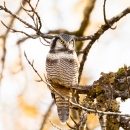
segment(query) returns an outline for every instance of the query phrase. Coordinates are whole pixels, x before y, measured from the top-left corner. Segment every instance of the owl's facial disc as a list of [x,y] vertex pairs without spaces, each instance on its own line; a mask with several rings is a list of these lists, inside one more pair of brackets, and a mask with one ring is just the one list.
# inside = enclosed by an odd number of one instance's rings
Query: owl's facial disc
[[75,49],[74,48],[75,41],[73,37],[67,34],[61,34],[63,33],[59,34],[56,36],[60,38],[59,39],[63,41],[64,42],[62,42],[65,48],[71,50]]
[[[74,41],[73,40],[67,41],[63,41],[63,39],[58,39],[57,43],[58,42],[57,44],[59,48],[63,48],[71,50],[75,49],[74,48]],[[59,44],[60,44],[60,45],[59,46]]]
[[59,34],[56,36],[55,37],[52,41],[51,47],[52,51],[53,49],[58,50],[64,49],[67,50],[74,50],[75,42],[74,38],[72,36],[65,34]]

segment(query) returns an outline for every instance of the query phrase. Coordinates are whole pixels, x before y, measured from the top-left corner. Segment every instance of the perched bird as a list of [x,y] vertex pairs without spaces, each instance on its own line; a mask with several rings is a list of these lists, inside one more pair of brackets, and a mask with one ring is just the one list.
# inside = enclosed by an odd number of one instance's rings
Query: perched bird
[[[78,84],[78,76],[79,64],[77,56],[74,48],[75,44],[74,38],[72,36],[65,34],[57,34],[51,41],[50,46],[50,50],[47,56],[46,61],[46,67],[47,77],[48,81],[51,85],[56,91],[51,90],[52,96],[54,98],[57,108],[59,118],[61,123],[66,123],[69,117],[69,100],[65,100],[63,97],[66,97],[68,99],[70,98],[70,89],[71,89],[73,85]],[[60,95],[58,94],[59,92],[60,94]],[[55,92],[57,91],[58,93]],[[63,96],[62,98],[61,95]]]

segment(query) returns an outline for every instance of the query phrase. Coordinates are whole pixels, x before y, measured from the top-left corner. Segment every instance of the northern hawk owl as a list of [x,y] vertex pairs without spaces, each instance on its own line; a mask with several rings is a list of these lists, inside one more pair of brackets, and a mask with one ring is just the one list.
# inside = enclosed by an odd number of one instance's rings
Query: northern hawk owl
[[[78,84],[78,76],[79,64],[77,56],[74,48],[75,44],[74,38],[72,36],[65,34],[58,34],[51,40],[50,49],[46,59],[46,65],[47,77],[48,81],[54,89],[58,92],[63,96],[69,99],[70,97],[70,90],[72,87],[72,85]],[[69,100],[65,100],[58,94],[54,91],[51,90],[51,92],[56,104],[59,118],[61,122],[62,123],[66,123],[69,117]]]

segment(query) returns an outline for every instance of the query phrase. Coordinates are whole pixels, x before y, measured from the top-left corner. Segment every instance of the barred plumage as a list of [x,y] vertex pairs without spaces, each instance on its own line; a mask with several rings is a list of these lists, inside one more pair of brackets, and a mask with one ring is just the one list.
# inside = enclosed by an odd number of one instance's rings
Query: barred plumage
[[[51,44],[50,50],[47,56],[46,61],[46,65],[47,77],[49,82],[55,89],[57,91],[63,96],[67,98],[71,97],[70,96],[70,90],[69,92],[67,88],[71,88],[73,84],[78,84],[78,73],[79,65],[76,53],[74,50],[74,42],[73,37],[70,36],[66,34],[59,34],[52,39]],[[64,123],[68,120],[69,116],[69,101],[64,100],[63,98],[54,91],[50,92],[54,95],[54,98],[57,106],[58,114],[59,118],[62,123]]]

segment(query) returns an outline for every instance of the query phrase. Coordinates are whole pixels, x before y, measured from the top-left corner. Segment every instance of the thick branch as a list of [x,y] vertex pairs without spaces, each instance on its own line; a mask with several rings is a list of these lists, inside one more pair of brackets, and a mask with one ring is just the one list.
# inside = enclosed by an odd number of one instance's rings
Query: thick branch
[[[83,51],[84,52],[81,63],[80,62],[79,76],[79,80],[80,80],[83,69],[85,62],[87,59],[87,57],[92,46],[95,42],[97,40],[98,40],[103,33],[110,28],[107,24],[105,24],[101,26],[99,30],[95,33],[94,32],[93,38],[85,48]],[[120,20],[121,18],[130,13],[130,7],[129,7],[123,11],[116,16],[112,18],[109,20],[107,21],[111,24],[109,25],[112,25],[116,22]]]
[[[105,90],[106,95],[110,96],[109,97],[109,99],[115,99],[119,97],[123,100],[128,99],[129,97],[129,91],[128,86],[130,83],[130,67],[126,67],[125,65],[123,69],[123,67],[118,70],[117,72],[101,73],[103,75],[98,79],[100,80],[94,81],[92,85],[83,85],[85,86],[77,85],[73,86],[73,90],[74,89],[76,90],[78,94],[88,94],[86,95],[90,94],[94,100],[94,98],[97,98],[95,97],[100,95],[96,95],[97,91],[96,88],[100,86],[100,87],[104,92]],[[111,89],[109,88],[112,87]]]

